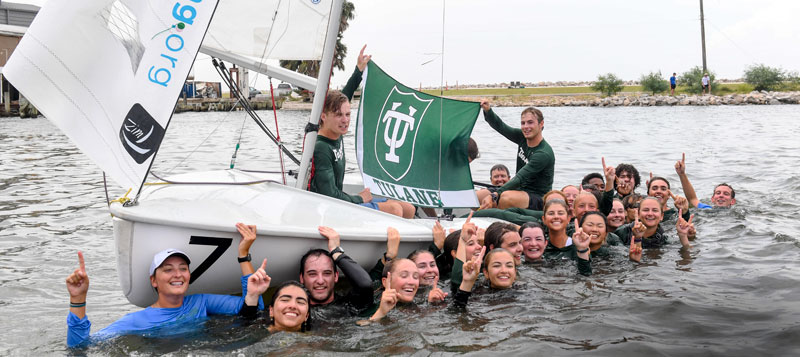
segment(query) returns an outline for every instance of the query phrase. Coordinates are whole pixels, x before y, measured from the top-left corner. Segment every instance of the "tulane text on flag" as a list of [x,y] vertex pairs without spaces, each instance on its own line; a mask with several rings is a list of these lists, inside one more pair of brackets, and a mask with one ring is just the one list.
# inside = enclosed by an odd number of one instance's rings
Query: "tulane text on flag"
[[435,207],[476,207],[478,203],[473,189],[467,151],[468,140],[480,110],[478,103],[441,98],[416,91],[394,80],[371,61],[363,75],[363,87],[358,114],[356,136],[356,151],[365,186],[369,188],[373,194],[404,201],[420,206]]

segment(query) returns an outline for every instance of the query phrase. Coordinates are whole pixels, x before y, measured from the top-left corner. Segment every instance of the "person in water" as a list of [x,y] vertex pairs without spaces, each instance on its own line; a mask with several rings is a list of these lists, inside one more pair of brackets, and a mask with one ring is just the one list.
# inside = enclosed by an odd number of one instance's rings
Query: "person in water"
[[503,248],[510,252],[514,259],[515,265],[520,265],[523,248],[520,243],[521,239],[517,226],[513,224],[501,222],[494,222],[487,227],[484,236],[484,245],[490,252],[496,248]]
[[484,190],[478,191],[478,197],[482,207],[488,207],[504,209],[513,207],[524,208],[532,210],[541,210],[543,206],[543,195],[552,189],[554,173],[555,156],[551,147],[543,137],[544,119],[542,112],[530,106],[521,112],[521,129],[512,128],[504,123],[492,110],[489,101],[483,100],[481,105],[485,119],[490,125],[494,129],[509,140],[518,145],[517,162],[517,171],[514,177],[495,192]]
[[86,314],[86,298],[89,287],[89,276],[86,270],[83,254],[78,251],[79,267],[65,279],[70,298],[70,309],[67,319],[68,330],[67,335],[67,346],[72,347],[80,346],[92,340],[102,340],[120,335],[142,333],[155,328],[179,322],[184,323],[199,321],[210,315],[253,315],[262,306],[261,295],[268,289],[271,278],[265,273],[266,259],[255,273],[242,276],[243,297],[208,294],[200,294],[186,295],[190,281],[190,260],[187,254],[177,249],[165,249],[155,254],[150,266],[150,282],[157,294],[157,301],[143,310],[130,313],[90,336],[91,323]]
[[[310,292],[308,302],[313,306],[339,305],[354,309],[356,314],[371,305],[373,296],[371,279],[366,271],[356,262],[345,253],[340,244],[340,236],[333,228],[322,226],[318,228],[320,234],[328,240],[328,250],[316,249],[309,250],[300,260],[300,267],[299,282]],[[343,272],[348,281],[350,289],[347,294],[335,295],[335,286],[339,279],[339,274],[337,267]]]
[[526,222],[520,226],[519,231],[521,238],[521,245],[523,249],[523,253],[526,263],[538,262],[541,261],[547,245],[547,239],[544,232],[544,228],[539,223],[533,222]]
[[691,207],[695,207],[703,209],[707,209],[715,207],[721,207],[728,208],[732,206],[736,203],[735,196],[735,191],[731,186],[726,183],[722,183],[716,186],[712,194],[711,201],[712,205],[710,205],[700,202],[694,189],[686,174],[685,153],[684,153],[681,160],[677,161],[675,165],[675,169],[680,179],[683,190]]
[[413,303],[416,293],[419,287],[419,273],[417,268],[412,260],[400,258],[402,259],[394,259],[386,263],[382,276],[381,281],[384,290],[381,294],[377,309],[369,319],[372,322],[380,320],[388,314],[399,303],[408,304]]
[[612,209],[609,213],[607,217],[609,231],[613,231],[622,225],[626,223],[626,212],[624,206],[622,202],[619,198],[615,198],[612,202]]
[[[651,178],[647,181],[648,192],[648,196],[656,198],[661,204],[661,209],[663,213],[663,217],[662,220],[670,220],[679,210],[683,212],[684,218],[688,220],[689,210],[689,204],[687,199],[681,196],[674,195],[671,191],[670,183],[665,178],[656,176],[654,177],[651,173]],[[668,201],[672,197],[675,208],[671,209],[667,207]]]
[[[630,259],[639,262],[641,258],[642,249],[659,248],[665,246],[668,242],[664,231],[660,224],[664,215],[660,200],[654,197],[647,196],[639,203],[638,214],[635,218],[634,222],[626,224],[618,228],[614,233],[619,237],[621,242],[626,245],[630,245]],[[691,227],[691,223],[693,215],[687,220],[683,220],[683,212],[679,211],[677,225],[679,226],[678,233],[681,244],[685,249],[690,247],[688,238]]]
[[589,241],[584,235],[579,235],[580,240],[575,240],[567,234],[568,219],[566,202],[559,199],[554,199],[547,202],[544,209],[543,222],[548,229],[546,233],[548,242],[545,249],[544,258],[549,260],[553,260],[565,258],[577,261],[577,267],[580,274],[585,275],[591,275],[591,266],[589,258]]
[[308,290],[299,282],[292,280],[283,283],[279,285],[273,295],[269,305],[269,309],[270,325],[268,329],[272,333],[281,331],[292,332],[305,332],[310,330],[311,321],[310,306],[309,300],[310,294]]
[[637,169],[631,164],[622,163],[617,166],[615,170],[615,174],[616,178],[615,183],[617,195],[614,196],[621,199],[633,193],[640,184],[641,182],[641,178]]

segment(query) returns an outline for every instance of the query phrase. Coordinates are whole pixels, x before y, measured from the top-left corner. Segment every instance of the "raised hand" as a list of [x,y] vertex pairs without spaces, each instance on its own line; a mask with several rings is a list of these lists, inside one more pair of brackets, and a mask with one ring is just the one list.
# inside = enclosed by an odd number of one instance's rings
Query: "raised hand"
[[239,257],[243,257],[248,255],[250,248],[255,240],[257,235],[257,230],[256,225],[246,225],[243,223],[237,223],[236,227],[241,237],[241,239],[238,247]]
[[474,256],[462,265],[462,282],[459,289],[465,291],[471,291],[479,275],[484,256],[486,251],[486,247],[482,245],[479,255],[476,257]]
[[640,222],[638,212],[635,216],[635,219],[634,224],[632,227],[632,232],[635,238],[643,238],[645,232],[647,228],[645,227],[643,223]]
[[491,109],[491,105],[489,101],[484,99],[483,98],[480,102],[480,104],[481,108],[485,111],[489,111]]
[[690,231],[693,227],[692,221],[694,217],[693,213],[688,221],[684,220],[682,216],[682,210],[679,210],[679,215],[678,219],[676,223],[676,230],[682,245],[685,247],[690,247],[688,240],[689,235]]
[[471,223],[471,219],[474,212],[470,212],[465,222],[462,226],[462,229],[460,234],[460,238],[462,241],[466,242],[470,239],[477,234],[477,226],[473,223]]
[[324,226],[319,226],[318,229],[319,233],[328,240],[328,250],[331,251],[340,246],[340,237],[338,233],[332,228]]
[[268,290],[271,280],[271,276],[267,275],[265,270],[267,261],[265,257],[259,269],[254,272],[248,279],[247,294],[245,298],[246,305],[253,306],[258,305],[258,297],[263,294]]
[[652,172],[650,172],[649,175],[649,179],[646,181],[645,186],[648,187],[649,187],[649,184],[652,180],[654,176]]
[[362,72],[365,70],[368,63],[371,59],[371,55],[364,55],[364,51],[365,51],[367,45],[365,44],[362,48],[358,56],[357,61],[357,68]]
[[638,239],[634,239],[634,237],[631,237],[630,244],[629,253],[629,257],[632,261],[639,262],[641,261],[642,253],[641,240],[638,244],[636,241]]
[[366,203],[371,202],[373,198],[371,194],[371,192],[369,188],[365,188],[365,189],[361,191],[358,195],[361,197],[363,202]]
[[443,302],[448,294],[438,287],[439,276],[437,276],[434,281],[432,288],[428,295],[428,303],[436,303]]
[[682,158],[681,160],[676,162],[675,167],[676,173],[680,176],[684,175],[686,174],[685,157],[685,153],[682,153]]
[[671,196],[674,202],[674,204],[675,208],[684,211],[688,211],[689,207],[689,203],[687,199],[681,196],[677,196],[672,193],[671,190],[668,190],[669,195]]
[[398,256],[399,246],[401,238],[398,230],[392,227],[387,227],[387,244],[386,257],[390,259],[394,259]]
[[589,248],[590,242],[590,235],[583,231],[578,222],[576,217],[574,221],[575,231],[572,237],[573,243],[578,250],[584,250]]
[[613,182],[614,184],[616,176],[615,172],[615,168],[612,166],[606,166],[606,164],[604,158],[605,157],[601,157],[602,164],[605,177],[606,181],[606,191],[610,191],[614,187]]
[[434,245],[441,251],[443,248],[446,236],[444,229],[438,220],[434,224],[433,230],[432,228],[433,233],[433,237]]
[[381,296],[379,308],[370,320],[376,320],[381,318],[388,314],[391,310],[395,307],[398,300],[396,290],[391,288],[391,280],[392,282],[391,272],[388,272],[383,284],[384,290]]
[[476,239],[479,245],[484,245],[485,235],[486,230],[483,228],[477,228],[476,237]]
[[89,286],[89,278],[86,272],[84,258],[82,252],[78,251],[79,267],[71,274],[66,279],[66,284],[70,297],[71,302],[76,303],[86,302],[85,301]]

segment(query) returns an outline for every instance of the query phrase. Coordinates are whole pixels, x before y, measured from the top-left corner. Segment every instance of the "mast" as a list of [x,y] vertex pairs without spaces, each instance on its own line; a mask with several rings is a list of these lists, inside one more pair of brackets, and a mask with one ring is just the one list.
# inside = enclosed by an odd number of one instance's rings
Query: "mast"
[[701,33],[702,53],[703,73],[707,73],[706,53],[705,38],[704,23],[703,0],[700,0],[700,11]]
[[[335,49],[341,18],[343,0],[333,0],[324,49],[315,91],[309,124],[314,126],[318,125],[320,117],[327,93]],[[295,187],[304,190],[307,186],[309,177],[310,162],[313,157],[314,149],[318,133],[316,129],[308,132],[305,137],[303,145],[303,150],[297,181]]]

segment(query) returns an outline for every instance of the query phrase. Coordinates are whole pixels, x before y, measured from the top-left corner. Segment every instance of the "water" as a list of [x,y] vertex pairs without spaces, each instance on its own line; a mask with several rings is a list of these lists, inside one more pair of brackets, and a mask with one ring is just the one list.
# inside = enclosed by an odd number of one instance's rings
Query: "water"
[[[645,180],[649,172],[669,178],[676,193],[682,192],[672,165],[686,152],[687,171],[700,198],[707,201],[715,184],[726,181],[734,186],[738,205],[734,209],[697,212],[698,239],[689,253],[681,253],[676,242],[664,249],[647,252],[642,264],[633,264],[623,257],[595,263],[592,277],[576,276],[571,265],[548,268],[523,266],[516,290],[474,296],[465,314],[427,306],[393,312],[383,323],[357,328],[354,318],[321,322],[312,333],[267,335],[261,323],[242,327],[235,318],[213,318],[195,330],[173,338],[122,337],[87,349],[87,354],[217,354],[278,352],[308,354],[320,351],[418,354],[480,352],[549,355],[591,354],[610,355],[797,355],[800,351],[800,247],[797,216],[800,206],[800,140],[800,106],[732,106],[724,107],[592,108],[545,108],[545,137],[556,153],[556,188],[578,183],[585,173],[600,172],[602,155],[611,166],[623,162],[635,164]],[[87,308],[95,330],[138,308],[129,304],[119,290],[110,217],[106,209],[102,174],[50,121],[1,118],[0,123],[0,325],[0,355],[64,355],[68,298],[63,279],[77,266],[76,249],[85,251],[91,282]],[[244,119],[242,113],[188,113],[175,115],[153,171],[161,174],[227,168]],[[488,181],[488,168],[499,162],[513,168],[515,148],[480,121],[473,132],[482,154],[472,165],[474,180]],[[238,168],[273,170],[279,168],[275,150],[250,122],[245,122]],[[299,144],[308,112],[279,112],[283,140]],[[521,108],[497,108],[497,112],[512,126],[517,126]],[[350,172],[356,171],[353,135],[346,136]],[[119,189],[110,189],[112,198],[124,194]],[[260,113],[271,124],[272,112]]]

